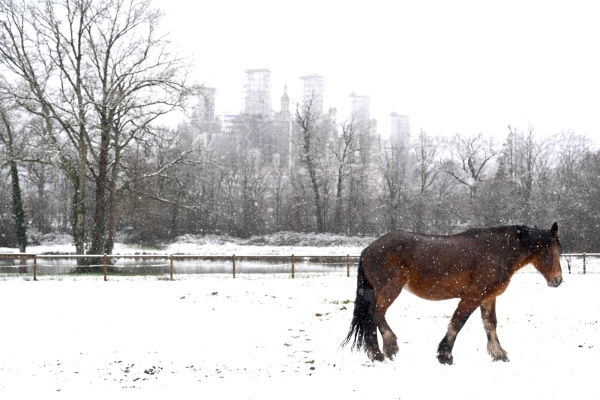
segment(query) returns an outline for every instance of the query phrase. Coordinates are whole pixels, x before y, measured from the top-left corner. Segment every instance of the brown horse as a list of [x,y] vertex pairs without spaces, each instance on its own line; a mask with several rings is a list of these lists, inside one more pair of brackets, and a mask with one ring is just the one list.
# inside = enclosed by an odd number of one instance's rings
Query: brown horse
[[[353,318],[350,330],[341,346],[345,346],[354,336],[353,348],[364,348],[372,360],[382,361],[385,355],[392,360],[398,351],[397,338],[385,320],[386,311],[405,287],[414,294],[427,300],[461,299],[452,317],[446,334],[438,346],[437,357],[441,364],[453,364],[452,351],[457,335],[471,314],[479,307],[488,341],[487,350],[494,361],[508,361],[507,353],[500,345],[496,332],[497,319],[495,310],[496,298],[505,291],[514,273],[524,266],[530,263],[543,275],[550,287],[558,287],[562,281],[559,251],[558,226],[555,222],[550,230],[541,230],[523,226],[511,226],[482,229],[471,229],[459,234],[443,236],[424,235],[399,231],[391,232],[377,239],[362,251],[358,268],[357,291]],[[376,328],[380,330],[383,340],[383,354],[379,348]]]

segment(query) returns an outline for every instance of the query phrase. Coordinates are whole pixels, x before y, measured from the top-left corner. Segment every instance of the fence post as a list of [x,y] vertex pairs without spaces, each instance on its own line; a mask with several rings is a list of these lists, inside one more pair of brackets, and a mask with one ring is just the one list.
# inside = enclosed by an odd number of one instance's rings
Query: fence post
[[291,265],[292,279],[294,279],[295,275],[295,267],[294,258],[294,254],[292,254],[291,259]]
[[173,281],[173,268],[174,270],[173,265],[174,261],[173,260],[173,256],[171,253],[170,258],[170,281]]
[[104,281],[107,281],[107,255],[106,252],[103,256],[103,265],[104,277]]
[[36,281],[37,281],[37,254],[35,254],[33,258],[33,280]]
[[583,274],[586,274],[586,254],[584,251],[583,256]]
[[350,277],[350,257],[348,253],[347,258],[347,277]]
[[233,278],[235,278],[236,272],[236,260],[235,253],[232,257],[233,274]]

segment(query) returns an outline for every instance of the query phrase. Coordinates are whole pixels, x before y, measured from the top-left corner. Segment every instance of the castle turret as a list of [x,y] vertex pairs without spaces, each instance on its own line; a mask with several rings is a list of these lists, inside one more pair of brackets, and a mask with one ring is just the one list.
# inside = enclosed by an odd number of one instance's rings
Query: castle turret
[[284,87],[284,93],[281,98],[281,113],[285,115],[289,114],[289,107],[290,99],[287,93],[287,83]]

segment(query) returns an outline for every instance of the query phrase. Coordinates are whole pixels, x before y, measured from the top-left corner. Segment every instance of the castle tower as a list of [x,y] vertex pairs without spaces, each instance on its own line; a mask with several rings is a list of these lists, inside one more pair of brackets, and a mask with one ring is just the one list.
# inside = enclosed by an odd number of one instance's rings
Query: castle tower
[[376,121],[370,119],[370,96],[358,95],[354,92],[350,93],[351,103],[351,115],[354,120],[354,124],[359,130],[358,138],[361,151],[359,152],[361,161],[364,165],[369,165],[373,160],[373,150],[372,148],[375,141],[373,137],[373,129],[376,133]]
[[215,105],[217,90],[217,88],[205,87],[202,92],[198,100],[198,103],[196,107],[196,113],[195,117],[200,121],[213,121],[215,118]]
[[271,71],[268,69],[265,68],[261,69],[253,69],[245,71],[247,81],[245,87],[245,106],[244,113],[249,115],[267,117],[271,116],[271,96],[270,81]]
[[205,87],[202,92],[194,109],[191,118],[192,128],[195,136],[197,137],[202,136],[202,142],[204,147],[207,147],[210,142],[213,135],[219,133],[221,129],[220,123],[215,113],[215,108],[216,96],[218,92],[217,88]]
[[406,115],[399,115],[395,112],[390,113],[391,121],[391,129],[390,142],[391,148],[387,151],[400,152],[396,153],[401,157],[404,166],[404,170],[407,171],[411,170],[414,166],[414,159],[410,157],[410,116]]
[[410,131],[410,116],[406,115],[400,115],[395,112],[390,113],[391,121],[391,133],[390,138],[391,142],[399,145],[403,145],[407,149],[409,145],[411,132]]
[[351,114],[354,118],[354,122],[362,124],[366,129],[370,124],[370,96],[358,95],[355,92],[350,93],[351,103]]
[[290,98],[287,93],[287,83],[284,87],[284,93],[281,98],[281,111],[282,115],[289,115],[289,108]]
[[323,117],[324,111],[324,90],[325,78],[321,76],[315,74],[299,77],[303,82],[303,100],[302,102],[305,106],[312,98],[313,104],[312,109],[314,110],[314,114],[319,118]]

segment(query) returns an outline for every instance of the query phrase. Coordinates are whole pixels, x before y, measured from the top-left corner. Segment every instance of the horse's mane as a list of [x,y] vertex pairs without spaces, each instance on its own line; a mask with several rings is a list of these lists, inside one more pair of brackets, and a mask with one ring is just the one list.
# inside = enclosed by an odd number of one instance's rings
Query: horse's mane
[[[485,228],[471,228],[459,233],[448,235],[436,235],[411,232],[411,234],[422,237],[430,237],[435,238],[445,236],[466,236],[475,237],[480,234],[489,233],[503,234],[510,235],[515,234],[524,246],[524,247],[533,252],[540,246],[548,247],[552,242],[552,234],[551,230],[539,229],[536,227],[533,228],[525,225],[508,225],[504,226],[501,226]],[[556,236],[559,252],[563,250],[557,236]]]
[[[534,251],[536,247],[541,246],[549,246],[552,242],[552,234],[550,230],[545,230],[541,229],[533,228],[523,225],[515,225],[514,228],[516,229],[518,236],[521,241],[530,251]],[[556,238],[560,252],[561,248],[560,243],[557,238]]]
[[[485,232],[496,232],[500,233],[504,232],[509,233],[515,233],[524,246],[531,251],[535,251],[536,247],[540,246],[549,246],[552,242],[552,234],[550,230],[534,228],[524,225],[510,225],[506,226],[502,226],[487,228],[475,228],[469,229],[461,234],[474,235]],[[560,243],[557,238],[560,251]]]

